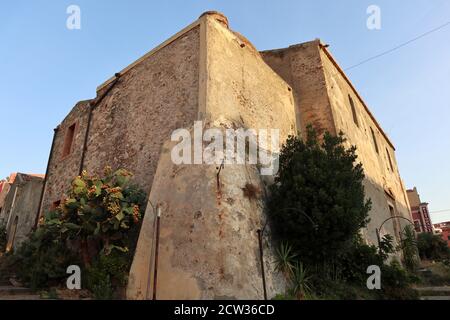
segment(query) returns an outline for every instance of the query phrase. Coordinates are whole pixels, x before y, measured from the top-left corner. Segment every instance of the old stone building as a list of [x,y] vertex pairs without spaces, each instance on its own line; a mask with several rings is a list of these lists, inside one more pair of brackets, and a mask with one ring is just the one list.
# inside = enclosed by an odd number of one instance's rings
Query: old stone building
[[4,224],[4,222],[6,215],[6,210],[3,210],[4,204],[11,187],[11,185],[14,181],[16,174],[17,173],[12,173],[11,175],[4,180],[0,181],[0,225]]
[[17,173],[10,176],[14,178],[8,179],[9,189],[4,200],[0,217],[0,225],[6,226],[7,238],[7,242],[6,251],[9,251],[19,246],[23,241],[27,239],[32,230],[35,225],[38,212],[40,197],[44,179],[43,175]]
[[[367,196],[372,199],[371,223],[365,232],[367,242],[376,243],[375,229],[386,219],[397,216],[410,217],[409,206],[395,157],[395,148],[326,47],[318,40],[283,49],[260,52],[244,37],[230,29],[226,17],[216,12],[207,12],[197,20],[98,87],[96,99],[79,102],[56,129],[50,156],[41,210],[41,214],[60,202],[70,185],[70,180],[84,169],[91,173],[100,173],[104,166],[123,167],[135,173],[134,181],[147,192],[149,201],[130,275],[127,296],[132,299],[150,299],[156,288],[158,299],[263,298],[263,287],[257,231],[265,228],[264,191],[271,178],[260,174],[261,166],[250,164],[186,164],[176,165],[171,158],[171,150],[177,142],[171,141],[172,131],[182,128],[195,132],[194,121],[202,121],[202,129],[215,128],[222,131],[232,128],[279,129],[281,143],[290,135],[303,130],[310,122],[321,132],[327,130],[335,134],[341,130],[347,135],[349,145],[355,143],[366,173],[365,185]],[[269,298],[281,291],[283,283],[273,271],[270,230],[264,229],[263,242],[267,294]],[[161,212],[161,234],[159,245],[157,287],[153,282],[155,254],[155,214]],[[403,222],[396,218],[385,224],[380,233],[399,234]],[[244,189],[249,185],[259,191],[255,197],[248,197]],[[272,144],[268,151],[277,152]]]

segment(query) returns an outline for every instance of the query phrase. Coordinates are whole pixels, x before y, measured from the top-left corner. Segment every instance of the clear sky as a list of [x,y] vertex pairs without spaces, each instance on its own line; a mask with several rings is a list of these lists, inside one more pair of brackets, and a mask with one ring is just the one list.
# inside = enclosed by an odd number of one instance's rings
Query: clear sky
[[[14,1],[0,3],[0,114],[1,124],[0,151],[0,177],[6,177],[11,172],[44,173],[54,128],[78,101],[95,97],[95,87],[193,21],[203,12],[209,10],[219,10],[229,18],[231,28],[243,34],[260,50],[278,48],[319,38],[330,45],[330,50],[344,68],[389,49],[450,21],[450,0],[383,1],[379,0],[313,1],[287,1],[239,0],[208,1],[204,0],[154,1],[58,0]],[[408,189],[417,185],[422,201],[430,202],[430,211],[450,209],[450,126],[450,25],[398,50],[348,71],[348,75],[396,146],[400,171]],[[81,8],[81,30],[70,30],[66,28],[67,8],[72,3]],[[367,7],[373,4],[381,8],[381,30],[370,30],[366,27]],[[433,223],[450,219],[450,210],[446,212],[433,214]]]

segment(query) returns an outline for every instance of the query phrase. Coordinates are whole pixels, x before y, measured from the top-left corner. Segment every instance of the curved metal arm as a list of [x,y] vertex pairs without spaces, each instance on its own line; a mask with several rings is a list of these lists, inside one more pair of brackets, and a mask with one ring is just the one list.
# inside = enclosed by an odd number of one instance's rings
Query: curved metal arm
[[380,247],[381,241],[380,237],[380,233],[381,229],[386,222],[394,218],[400,218],[406,220],[414,227],[415,227],[413,222],[409,219],[402,216],[393,216],[388,218],[383,221],[379,228],[375,228],[376,235],[377,237],[378,247]]
[[296,208],[283,208],[279,211],[289,210],[301,213],[302,214],[310,221],[312,225],[315,230],[318,230],[318,225],[313,221],[311,217],[306,214],[303,210]]
[[390,217],[383,221],[379,228],[377,229],[381,230],[381,229],[386,222],[394,218],[400,218],[406,220],[413,226],[414,226],[414,223],[409,219],[402,216],[394,216]]

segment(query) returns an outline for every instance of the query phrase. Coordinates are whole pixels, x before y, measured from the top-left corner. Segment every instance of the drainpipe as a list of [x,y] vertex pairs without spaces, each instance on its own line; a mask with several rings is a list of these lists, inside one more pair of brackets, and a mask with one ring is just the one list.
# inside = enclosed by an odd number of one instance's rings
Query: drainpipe
[[36,230],[37,226],[38,226],[42,205],[44,195],[47,182],[47,179],[49,171],[49,167],[53,155],[55,140],[60,127],[59,128],[59,124],[54,130],[50,152],[48,159],[45,175],[41,192],[40,197],[38,208],[34,225],[33,230]]
[[160,221],[161,215],[159,206],[158,205],[156,209],[157,211],[157,215],[156,220],[157,218],[156,225],[156,236],[155,253],[154,272],[153,291],[153,300],[156,300],[157,288],[157,278],[158,258],[159,248],[160,228]]
[[262,234],[265,228],[264,226],[263,230],[259,229],[257,230],[259,246],[260,258],[261,270],[262,274],[263,288],[264,296],[264,300],[267,300],[267,295],[266,284],[265,273],[263,255]]
[[92,115],[93,111],[102,101],[106,96],[114,87],[118,81],[121,75],[120,73],[116,73],[114,81],[111,84],[106,91],[102,94],[100,98],[96,100],[93,104],[89,104],[89,111],[87,125],[86,131],[83,144],[81,159],[79,169],[79,175],[81,175],[83,170],[85,158],[85,153],[87,149],[87,143],[90,130]]

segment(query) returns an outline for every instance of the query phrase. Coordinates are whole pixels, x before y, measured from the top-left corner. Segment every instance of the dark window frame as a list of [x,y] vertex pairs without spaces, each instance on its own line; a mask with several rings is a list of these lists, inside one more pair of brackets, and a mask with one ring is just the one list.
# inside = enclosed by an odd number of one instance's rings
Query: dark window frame
[[354,123],[359,127],[359,123],[357,114],[356,112],[356,108],[353,100],[350,94],[349,93],[348,97],[352,113]]

